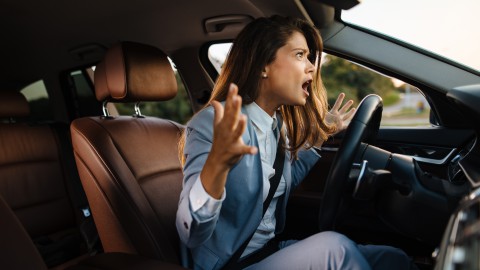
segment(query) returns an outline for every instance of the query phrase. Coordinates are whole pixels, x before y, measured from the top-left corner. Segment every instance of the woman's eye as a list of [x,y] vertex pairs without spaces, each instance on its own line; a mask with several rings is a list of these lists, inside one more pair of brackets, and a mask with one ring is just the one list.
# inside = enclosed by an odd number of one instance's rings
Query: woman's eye
[[296,54],[296,58],[300,60],[303,60],[305,54],[303,52],[299,52],[297,53]]

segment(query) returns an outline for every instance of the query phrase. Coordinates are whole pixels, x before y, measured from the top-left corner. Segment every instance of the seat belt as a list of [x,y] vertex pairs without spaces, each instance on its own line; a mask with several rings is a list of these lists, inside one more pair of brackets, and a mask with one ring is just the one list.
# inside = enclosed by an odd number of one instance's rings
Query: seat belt
[[[285,154],[282,148],[282,141],[281,134],[278,140],[277,149],[275,160],[273,166],[275,170],[274,176],[269,179],[270,183],[270,187],[268,195],[266,199],[263,204],[263,210],[262,219],[266,212],[277,189],[280,182],[281,177],[283,173]],[[225,270],[232,270],[241,269],[249,265],[242,265],[239,260],[244,251],[248,245],[252,238],[255,233],[254,231],[239,248],[232,256],[225,266],[222,268]],[[279,116],[278,120],[279,124],[282,121]],[[280,124],[278,126],[280,131],[282,129]],[[270,249],[272,253],[276,250]],[[265,254],[264,258],[270,254]],[[262,259],[260,258],[257,256],[258,259]]]

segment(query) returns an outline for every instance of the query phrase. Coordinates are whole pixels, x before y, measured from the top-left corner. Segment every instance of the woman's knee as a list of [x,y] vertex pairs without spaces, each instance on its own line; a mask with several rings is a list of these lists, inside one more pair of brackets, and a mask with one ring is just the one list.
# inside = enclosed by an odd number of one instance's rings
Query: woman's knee
[[324,243],[330,247],[330,248],[337,247],[341,247],[349,249],[352,248],[356,248],[356,244],[350,239],[344,235],[336,232],[330,231],[325,231],[327,232],[322,232],[317,234],[312,237],[314,237],[319,238],[315,240],[321,243]]
[[322,250],[329,255],[341,260],[346,260],[358,257],[360,253],[355,242],[350,239],[344,235],[336,232],[330,231],[322,232],[312,236],[310,240],[314,241],[316,243],[314,244],[318,249],[316,250]]
[[366,260],[358,249],[356,243],[344,235],[330,231],[322,232],[312,236],[318,248],[317,251],[322,250],[320,254],[317,253],[317,256],[325,256],[324,260],[328,265],[327,269],[370,269],[370,268]]

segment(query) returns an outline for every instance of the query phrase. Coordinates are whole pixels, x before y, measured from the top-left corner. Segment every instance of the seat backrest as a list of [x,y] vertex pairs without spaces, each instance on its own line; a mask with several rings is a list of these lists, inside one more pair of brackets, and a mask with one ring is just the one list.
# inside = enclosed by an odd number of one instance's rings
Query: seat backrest
[[[77,224],[78,221],[75,210],[70,199],[69,191],[66,184],[71,174],[67,170],[64,162],[66,158],[62,149],[57,129],[60,125],[38,124],[32,124],[25,120],[29,113],[29,104],[23,95],[17,91],[0,91],[0,194],[12,209],[30,236],[35,242],[46,262],[50,266],[57,265],[82,254],[87,250],[81,250],[83,243]],[[64,123],[65,139],[69,140],[68,125]],[[73,155],[71,148],[69,155]]]
[[[88,198],[103,247],[106,252],[120,252],[133,253],[174,263],[179,263],[179,241],[175,226],[175,218],[178,201],[182,186],[182,175],[181,166],[177,156],[178,140],[184,127],[172,121],[151,117],[118,116],[114,117],[101,116],[76,119],[72,122],[71,132],[75,156],[80,177]],[[104,108],[107,101],[128,102],[166,100],[175,96],[177,89],[175,75],[166,55],[158,49],[150,46],[129,42],[125,42],[111,48],[95,70],[95,90],[97,99],[104,102]]]
[[3,269],[47,269],[47,268],[38,251],[24,228],[11,209],[0,195],[0,267]]

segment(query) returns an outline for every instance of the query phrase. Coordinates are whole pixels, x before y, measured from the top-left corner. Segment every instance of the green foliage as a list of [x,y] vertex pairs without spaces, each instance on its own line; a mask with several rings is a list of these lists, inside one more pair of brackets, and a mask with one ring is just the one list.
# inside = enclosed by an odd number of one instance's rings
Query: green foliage
[[327,91],[329,103],[333,105],[339,93],[344,92],[346,95],[347,99],[353,99],[356,104],[367,95],[373,93],[377,94],[384,98],[388,97],[388,99],[384,99],[385,105],[388,105],[393,103],[399,99],[397,89],[390,78],[375,72],[369,69],[350,62],[341,58],[326,54],[322,68],[322,79]]
[[400,98],[398,91],[390,91],[390,92],[386,94],[386,95],[382,97],[384,106],[387,106],[392,105],[398,102],[399,102]]
[[[189,120],[192,115],[192,110],[187,92],[178,72],[175,72],[177,81],[178,89],[177,95],[174,99],[166,101],[154,102],[144,102],[140,103],[140,109],[143,115],[150,116],[154,116],[175,121],[176,122],[184,124]],[[124,115],[132,115],[134,112],[134,104],[122,104],[120,103],[116,105],[119,114]]]

